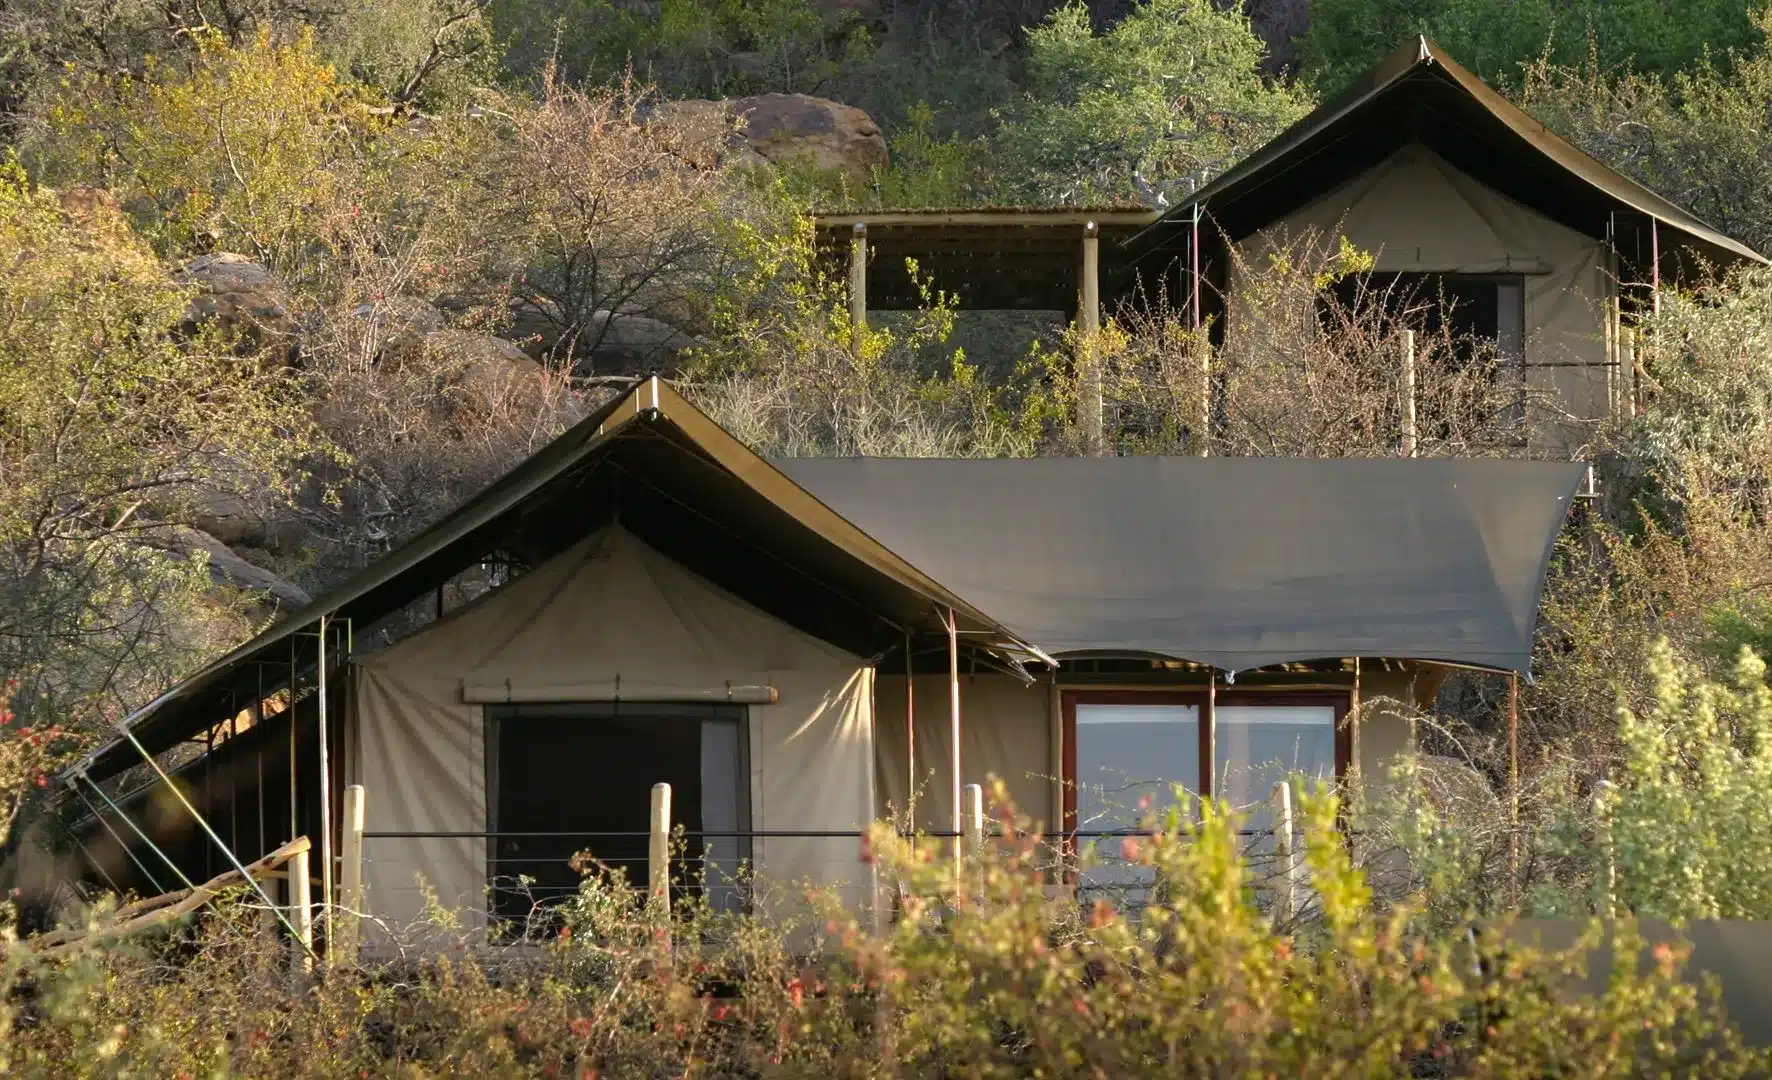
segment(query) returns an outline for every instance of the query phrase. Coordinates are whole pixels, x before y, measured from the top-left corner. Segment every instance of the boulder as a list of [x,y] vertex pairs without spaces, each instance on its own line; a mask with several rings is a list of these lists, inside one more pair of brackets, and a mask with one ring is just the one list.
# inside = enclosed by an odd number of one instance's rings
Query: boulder
[[189,261],[178,272],[179,279],[197,289],[186,314],[187,329],[193,331],[202,326],[218,326],[227,337],[269,350],[289,363],[299,359],[298,331],[284,287],[267,267],[246,255],[222,252],[200,256]]
[[147,531],[143,543],[186,559],[205,557],[211,580],[220,586],[262,594],[287,608],[293,609],[307,605],[311,598],[304,590],[269,571],[246,560],[220,540],[200,530],[184,526],[170,526]]
[[691,162],[706,166],[718,161],[741,165],[765,162],[782,165],[804,161],[820,168],[842,171],[865,184],[874,168],[888,165],[889,150],[879,127],[865,111],[832,100],[800,94],[767,94],[726,101],[686,100],[669,102],[653,111],[654,118],[675,125],[692,149]]
[[545,368],[515,344],[502,338],[456,329],[444,329],[421,334],[407,334],[395,340],[382,353],[377,366],[389,373],[434,380],[436,388],[435,409],[441,415],[453,415],[463,410],[484,414],[502,411],[509,408],[538,409],[544,405],[550,379]]
[[530,356],[540,358],[551,356],[564,363],[566,346],[570,346],[573,370],[578,374],[636,374],[656,370],[674,374],[683,354],[701,340],[671,323],[649,316],[599,310],[592,313],[586,325],[568,340],[562,329],[564,320],[555,309],[523,305],[514,309],[511,331]]
[[361,321],[368,340],[368,353],[374,355],[392,341],[410,335],[423,335],[447,329],[449,320],[438,306],[421,299],[402,295],[357,305],[351,312],[353,318]]

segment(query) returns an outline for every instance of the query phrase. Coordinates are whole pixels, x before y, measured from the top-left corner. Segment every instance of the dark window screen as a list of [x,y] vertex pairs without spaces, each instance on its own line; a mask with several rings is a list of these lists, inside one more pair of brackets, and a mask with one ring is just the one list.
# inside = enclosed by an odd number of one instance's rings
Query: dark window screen
[[1344,309],[1351,309],[1357,301],[1367,307],[1382,302],[1387,320],[1403,319],[1410,328],[1433,337],[1448,332],[1460,357],[1468,357],[1476,340],[1505,344],[1503,329],[1511,330],[1522,321],[1518,312],[1501,313],[1503,299],[1516,306],[1522,302],[1518,276],[1474,276],[1424,273],[1376,273],[1343,278],[1328,290]]
[[[533,906],[561,900],[576,890],[581,876],[569,865],[575,853],[586,852],[642,887],[646,881],[651,789],[659,781],[672,785],[672,824],[689,831],[742,828],[748,820],[748,791],[743,760],[742,705],[588,703],[489,707],[488,716],[491,846],[494,910],[501,919],[533,922]],[[679,887],[693,886],[705,848],[701,839],[691,835],[679,871]],[[737,847],[731,839],[713,842],[712,854],[723,863],[736,860]],[[524,833],[558,833],[571,835],[526,837]],[[517,883],[522,875],[534,880],[525,888]]]

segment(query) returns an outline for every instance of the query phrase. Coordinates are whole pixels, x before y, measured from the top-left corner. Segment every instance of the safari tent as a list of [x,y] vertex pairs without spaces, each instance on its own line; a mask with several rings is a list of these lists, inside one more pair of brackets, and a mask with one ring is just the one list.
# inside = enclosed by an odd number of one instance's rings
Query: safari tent
[[512,912],[506,884],[525,875],[541,890],[570,888],[570,856],[581,849],[617,866],[643,853],[649,787],[668,781],[692,854],[722,870],[744,864],[773,881],[811,880],[868,895],[857,832],[878,816],[911,811],[925,829],[954,831],[960,785],[1002,776],[1018,806],[1056,832],[1113,819],[1101,781],[1116,773],[1148,787],[1171,781],[1238,801],[1258,800],[1272,768],[1378,782],[1409,730],[1391,706],[1361,708],[1362,702],[1426,700],[1451,667],[1526,672],[1548,553],[1584,472],[1580,465],[1517,461],[1305,461],[1272,459],[762,460],[654,377],[614,400],[431,529],[153,702],[67,776],[70,825],[95,877],[150,889],[157,859],[192,877],[223,863],[216,843],[168,807],[158,784],[127,788],[142,758],[190,746],[176,778],[218,837],[244,860],[305,834],[332,864],[344,785],[365,789],[364,905],[393,924],[417,917],[429,893],[476,921]]
[[1451,303],[1452,332],[1493,340],[1503,361],[1517,366],[1523,386],[1569,415],[1567,422],[1539,426],[1531,435],[1538,449],[1579,452],[1593,421],[1631,407],[1638,368],[1629,328],[1634,316],[1653,307],[1663,287],[1742,262],[1764,263],[1759,254],[1571,145],[1487,86],[1424,37],[1392,54],[1348,89],[1179,204],[1130,244],[1147,246],[1141,260],[1152,274],[1167,271],[1193,309],[1206,319],[1237,303],[1236,267],[1261,265],[1273,249],[1313,237],[1332,244],[1344,237],[1376,259],[1372,274],[1400,302],[1443,297]]
[[1260,269],[1275,250],[1310,242],[1334,251],[1342,236],[1375,260],[1371,273],[1340,284],[1343,291],[1365,285],[1389,307],[1450,310],[1446,331],[1468,343],[1487,339],[1539,417],[1529,436],[1533,452],[1581,457],[1595,421],[1633,407],[1641,358],[1632,327],[1665,287],[1762,256],[1576,148],[1503,98],[1425,38],[1417,38],[1227,172],[1163,210],[1127,206],[898,210],[822,215],[817,234],[835,273],[846,260],[854,317],[921,306],[922,294],[905,268],[907,258],[960,308],[956,329],[971,354],[1017,353],[1038,336],[1057,342],[1066,323],[1087,334],[1111,318],[1161,302],[1208,331],[1220,345],[1236,323],[1240,267]]

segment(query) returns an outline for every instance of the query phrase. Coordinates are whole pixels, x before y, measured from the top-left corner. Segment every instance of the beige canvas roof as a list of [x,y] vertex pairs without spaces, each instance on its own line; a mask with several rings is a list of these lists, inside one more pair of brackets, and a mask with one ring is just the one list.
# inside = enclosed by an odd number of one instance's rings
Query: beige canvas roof
[[1461,170],[1588,236],[1604,236],[1610,215],[1641,215],[1669,231],[1663,244],[1690,246],[1712,262],[1766,261],[1760,254],[1635,181],[1597,161],[1504,98],[1423,36],[1395,51],[1336,98],[1324,104],[1175,208],[1147,232],[1155,233],[1190,221],[1196,206],[1233,240],[1248,235],[1387,157],[1409,141],[1423,141]]

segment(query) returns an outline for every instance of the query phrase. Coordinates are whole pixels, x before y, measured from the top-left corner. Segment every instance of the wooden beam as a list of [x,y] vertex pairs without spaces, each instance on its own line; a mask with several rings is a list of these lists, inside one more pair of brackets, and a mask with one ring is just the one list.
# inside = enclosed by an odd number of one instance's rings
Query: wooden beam
[[983,227],[1006,228],[1073,227],[1092,222],[1107,228],[1141,228],[1154,223],[1161,217],[1161,211],[1145,209],[1032,208],[1020,210],[938,211],[892,211],[872,213],[814,215],[815,228],[833,230],[850,229],[858,225],[869,227]]
[[1100,325],[1099,231],[1094,220],[1085,224],[1080,248],[1078,332],[1078,390],[1077,399],[1078,421],[1087,453],[1098,455],[1104,452],[1104,405],[1099,337]]
[[866,224],[858,221],[852,227],[850,245],[849,291],[850,290],[851,352],[859,356],[867,320],[867,278],[868,244]]

